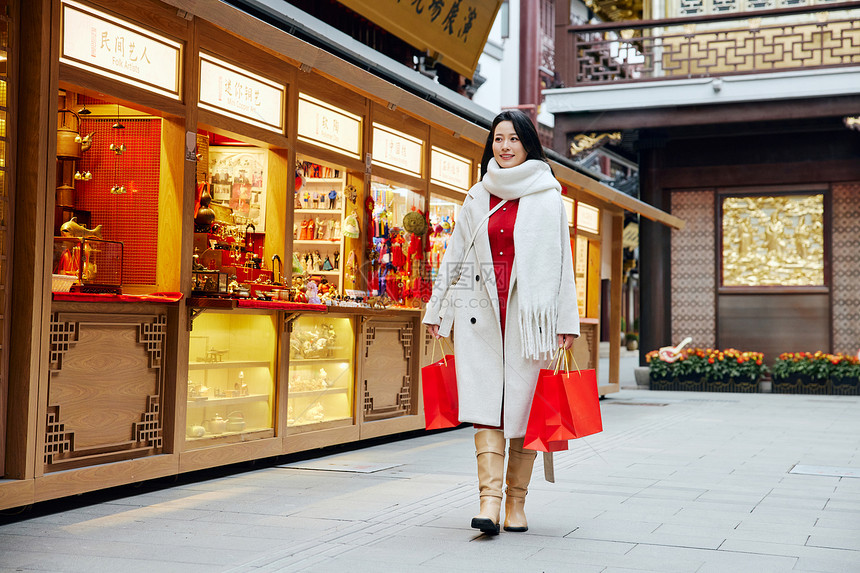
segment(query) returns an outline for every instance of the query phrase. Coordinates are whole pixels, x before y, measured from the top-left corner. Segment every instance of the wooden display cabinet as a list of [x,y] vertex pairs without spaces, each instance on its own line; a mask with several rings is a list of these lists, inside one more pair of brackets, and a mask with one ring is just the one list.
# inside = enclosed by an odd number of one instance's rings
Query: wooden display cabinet
[[355,350],[354,324],[352,318],[326,315],[322,316],[308,314],[300,317],[291,323],[287,427],[296,431],[317,430],[334,426],[354,424]]
[[274,437],[274,393],[278,362],[278,344],[277,315],[273,313],[235,310],[222,313],[209,310],[196,317],[190,335],[186,422],[186,447],[190,449],[220,443],[226,443]]
[[307,160],[304,165],[318,167],[325,171],[315,172],[333,176],[317,177],[305,176],[303,184],[297,192],[297,199],[294,211],[294,250],[303,268],[309,275],[322,277],[334,285],[339,291],[343,291],[344,243],[343,231],[345,198],[344,194],[346,178],[345,170],[321,165]]

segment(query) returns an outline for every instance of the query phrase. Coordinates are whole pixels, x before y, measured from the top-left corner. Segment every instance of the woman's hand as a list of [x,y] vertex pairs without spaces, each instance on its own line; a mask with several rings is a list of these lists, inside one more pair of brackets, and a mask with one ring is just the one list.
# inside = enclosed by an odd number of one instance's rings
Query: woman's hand
[[572,334],[558,334],[557,336],[558,346],[566,350],[570,349],[573,345],[576,336]]
[[427,329],[430,335],[437,339],[442,337],[439,333],[439,325],[435,324],[427,324]]

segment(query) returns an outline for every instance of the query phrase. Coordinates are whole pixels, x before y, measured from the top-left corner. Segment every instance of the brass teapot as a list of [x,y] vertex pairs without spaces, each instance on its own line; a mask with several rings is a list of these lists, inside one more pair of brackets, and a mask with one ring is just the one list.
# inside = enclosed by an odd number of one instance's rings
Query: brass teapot
[[73,111],[65,108],[58,111],[59,117],[59,123],[57,135],[57,155],[58,159],[80,159],[82,154],[80,131],[81,120],[79,115]]

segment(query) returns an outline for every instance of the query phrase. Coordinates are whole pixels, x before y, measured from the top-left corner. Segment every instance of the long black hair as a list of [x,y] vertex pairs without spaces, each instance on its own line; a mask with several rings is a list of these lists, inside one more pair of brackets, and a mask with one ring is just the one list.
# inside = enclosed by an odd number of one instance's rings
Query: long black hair
[[527,154],[526,160],[533,159],[541,160],[548,163],[548,159],[541,144],[535,127],[530,118],[520,110],[513,109],[503,111],[494,118],[491,129],[486,142],[481,162],[481,179],[486,174],[488,162],[494,157],[493,150],[493,141],[496,129],[499,123],[506,121],[512,122],[515,131]]

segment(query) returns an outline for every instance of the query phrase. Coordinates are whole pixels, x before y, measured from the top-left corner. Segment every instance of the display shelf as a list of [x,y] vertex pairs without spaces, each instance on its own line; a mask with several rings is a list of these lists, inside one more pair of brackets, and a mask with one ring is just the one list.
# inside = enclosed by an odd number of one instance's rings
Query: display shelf
[[204,407],[210,405],[233,405],[268,400],[269,396],[266,394],[254,394],[246,396],[217,398],[203,397],[188,399],[187,402],[189,406]]
[[346,393],[351,389],[347,388],[341,387],[339,388],[329,388],[317,390],[299,391],[289,391],[289,397],[301,397],[316,396],[330,394]]
[[344,177],[330,178],[317,178],[305,177],[305,184],[324,183],[330,184],[333,183],[344,183]]
[[[207,439],[241,435],[241,440],[262,439],[274,431],[275,386],[278,374],[279,313],[236,312],[231,309],[218,310],[211,308],[195,317],[189,339],[188,386],[186,398],[186,440],[196,447],[203,447]],[[218,419],[242,422],[222,432],[209,431],[222,428]]]
[[189,370],[212,369],[235,368],[270,367],[272,363],[269,361],[222,361],[218,362],[189,362]]
[[[287,427],[316,425],[331,421],[352,420],[355,388],[354,323],[353,318],[303,315],[292,323],[289,373]],[[307,358],[303,358],[295,345],[310,344],[313,349]],[[322,342],[323,348],[315,347]]]
[[[317,277],[317,282],[326,281],[339,291],[343,290],[344,268],[332,268],[328,270],[322,270],[324,260],[328,259],[327,267],[334,267],[338,260],[345,261],[345,251],[346,241],[342,234],[344,224],[346,200],[344,193],[347,178],[344,168],[333,165],[327,165],[306,157],[298,157],[304,167],[318,174],[340,173],[338,177],[316,178],[305,176],[304,183],[296,193],[296,197],[299,203],[294,206],[293,250],[302,268],[308,275]],[[337,195],[333,202],[327,197],[333,190]]]
[[352,420],[351,415],[346,417],[325,417],[320,420],[302,421],[294,421],[290,424],[290,427],[299,427],[325,423],[326,422],[345,421]]
[[[255,438],[259,437],[260,438],[271,437],[272,431],[270,428],[255,428],[247,429],[240,431],[227,431],[219,433],[207,433],[206,435],[198,437],[186,437],[186,442],[190,443],[210,441],[214,438],[221,438],[231,436],[242,435],[244,439]],[[255,434],[260,434],[259,436],[255,436]]]

